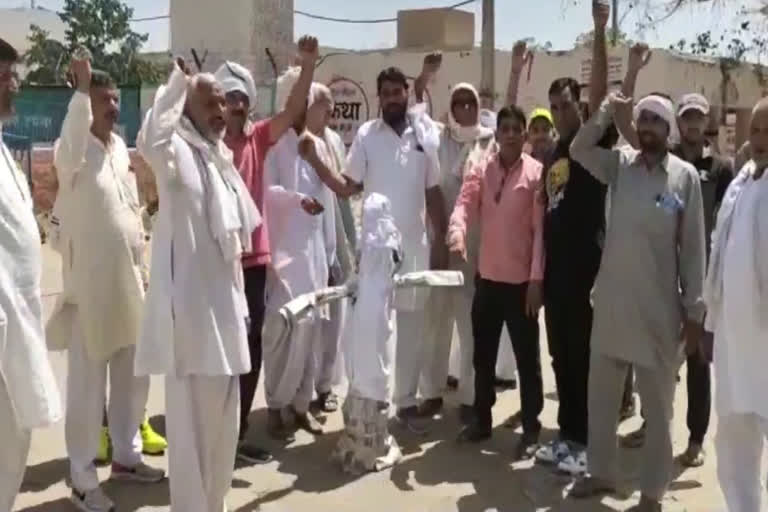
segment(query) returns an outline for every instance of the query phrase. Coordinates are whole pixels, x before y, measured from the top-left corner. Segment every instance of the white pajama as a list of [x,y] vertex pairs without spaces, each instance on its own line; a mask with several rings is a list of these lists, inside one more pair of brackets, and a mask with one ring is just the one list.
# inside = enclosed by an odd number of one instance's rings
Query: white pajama
[[118,350],[106,361],[90,361],[85,352],[81,336],[73,336],[68,353],[67,400],[65,434],[66,446],[70,461],[72,485],[82,493],[99,487],[98,476],[93,462],[98,453],[104,406],[106,401],[107,373],[109,373],[109,396],[107,414],[114,461],[122,466],[133,467],[141,461],[142,443],[138,428],[144,416],[149,388],[149,376],[134,377],[134,363],[135,347],[128,347]]
[[341,300],[330,303],[330,320],[322,320],[322,341],[314,351],[317,359],[316,363],[317,373],[315,388],[318,394],[331,392],[333,386],[340,382],[340,347],[342,331],[346,317],[347,305],[347,300]]
[[[471,315],[472,295],[462,288],[457,290],[447,289],[436,289],[432,291],[428,308],[428,323],[425,328],[427,341],[421,385],[421,392],[425,399],[441,398],[449,374],[450,360],[453,354],[456,360],[456,376],[459,380],[458,398],[461,404],[470,405],[474,404],[474,384],[473,351],[474,343],[471,325]],[[452,341],[458,341],[458,345]]]
[[307,412],[312,399],[316,359],[315,352],[321,344],[322,324],[324,320],[310,316],[297,323],[296,328],[287,339],[280,336],[283,331],[282,319],[279,315],[268,314],[265,324],[262,342],[263,350],[266,403],[269,409],[282,409],[290,405],[299,413]]
[[4,380],[0,377],[0,438],[3,442],[0,446],[0,511],[4,512],[12,510],[15,498],[23,479],[30,445],[30,431],[19,427],[12,406]]
[[169,461],[171,512],[221,512],[226,509],[224,501],[230,488],[235,459],[239,418],[239,381],[237,376],[193,376],[181,377],[165,376],[167,432],[169,443]]
[[418,404],[417,393],[422,367],[424,352],[423,340],[425,331],[425,310],[415,311],[396,311],[396,339],[394,403],[400,409],[417,406]]
[[768,419],[754,414],[729,414],[718,418],[718,428],[715,440],[716,453],[718,462],[717,471],[721,488],[725,497],[728,512],[761,512],[763,481],[761,475],[761,465],[765,441],[768,437]]

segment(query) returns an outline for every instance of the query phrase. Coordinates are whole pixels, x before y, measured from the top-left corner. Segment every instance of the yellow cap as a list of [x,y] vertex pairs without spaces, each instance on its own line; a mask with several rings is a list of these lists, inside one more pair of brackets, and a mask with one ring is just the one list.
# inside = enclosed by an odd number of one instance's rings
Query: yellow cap
[[540,107],[534,109],[531,113],[529,119],[529,124],[533,122],[536,118],[543,118],[547,120],[550,124],[554,126],[553,118],[551,112],[545,108]]

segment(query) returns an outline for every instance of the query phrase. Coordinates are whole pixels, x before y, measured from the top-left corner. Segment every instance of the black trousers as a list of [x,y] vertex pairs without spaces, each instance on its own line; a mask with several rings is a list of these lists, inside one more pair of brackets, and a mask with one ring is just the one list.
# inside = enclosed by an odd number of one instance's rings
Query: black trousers
[[241,440],[245,437],[248,427],[248,417],[250,413],[259,379],[262,362],[262,330],[265,313],[265,300],[266,268],[265,264],[245,269],[244,274],[245,293],[247,301],[250,321],[248,339],[251,364],[251,373],[240,375],[240,427],[239,436]]
[[538,434],[542,427],[538,419],[543,407],[543,388],[540,355],[539,328],[537,319],[528,316],[525,311],[527,283],[519,284],[500,283],[478,278],[472,309],[472,324],[474,341],[475,399],[474,408],[478,427],[485,430],[492,430],[492,408],[496,401],[495,380],[495,371],[502,327],[506,324],[510,335],[519,373],[523,429],[526,434]]
[[580,293],[570,289],[568,295],[548,296],[545,300],[545,314],[548,344],[552,362],[559,402],[557,418],[561,440],[586,446],[588,437],[588,388],[591,334],[593,313],[588,289]]
[[703,359],[699,354],[687,357],[687,389],[688,397],[687,424],[690,436],[689,442],[703,444],[709,426],[711,410],[711,371],[710,364]]

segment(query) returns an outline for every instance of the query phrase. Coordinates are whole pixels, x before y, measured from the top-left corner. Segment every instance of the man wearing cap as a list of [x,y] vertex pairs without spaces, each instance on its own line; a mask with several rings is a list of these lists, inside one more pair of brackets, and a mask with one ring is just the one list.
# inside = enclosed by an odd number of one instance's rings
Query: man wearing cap
[[[709,122],[710,105],[705,97],[695,92],[680,97],[677,109],[677,118],[680,134],[680,143],[673,147],[671,153],[694,165],[700,177],[703,203],[707,259],[709,258],[711,237],[719,207],[733,177],[733,169],[729,161],[717,154],[706,139],[705,133]],[[687,386],[688,400],[687,423],[689,431],[689,443],[686,451],[681,458],[682,464],[689,467],[699,467],[704,464],[705,456],[702,446],[709,426],[711,407],[711,374],[710,363],[704,354],[712,354],[708,347],[693,347],[697,349],[687,359]],[[639,67],[628,67],[628,77],[625,81],[624,96],[631,97],[634,93],[634,86]],[[622,133],[633,145],[638,146],[637,134],[631,125],[624,123]],[[635,447],[643,442],[645,431],[645,424],[640,429],[629,436]],[[711,345],[712,336],[708,332],[704,338],[705,345]],[[634,53],[648,50],[644,45],[636,45]]]
[[31,429],[49,426],[60,418],[62,411],[55,378],[49,363],[44,336],[40,287],[42,264],[39,230],[33,212],[33,202],[26,179],[2,139],[2,122],[14,116],[13,100],[18,90],[16,64],[19,59],[18,51],[0,38],[0,216],[3,220],[0,224],[0,438],[3,442],[0,446],[0,511],[11,511],[23,477],[30,445]]
[[[259,210],[264,213],[263,167],[267,151],[290,129],[303,113],[313,78],[315,63],[318,57],[318,44],[316,38],[305,36],[300,39],[298,44],[301,73],[283,109],[270,118],[252,123],[249,117],[256,107],[257,92],[251,73],[242,66],[232,62],[226,62],[215,72],[216,79],[222,86],[226,95],[226,114],[227,128],[224,142],[232,150],[235,163]],[[264,216],[263,223],[253,232],[252,243],[253,251],[243,257],[245,288],[250,320],[249,335],[249,348],[251,360],[251,372],[240,377],[241,392],[238,458],[250,463],[264,463],[271,460],[271,455],[263,449],[253,446],[245,441],[248,425],[248,418],[258,382],[262,361],[262,328],[265,311],[266,268],[271,261],[267,220]]]
[[[677,372],[686,350],[690,354],[698,347],[703,331],[704,305],[702,295],[705,267],[705,247],[704,212],[699,174],[692,165],[668,152],[668,141],[676,139],[677,125],[674,106],[669,98],[653,93],[639,101],[634,110],[634,119],[640,148],[602,149],[598,142],[613,119],[614,101],[605,101],[599,111],[580,129],[571,146],[571,154],[599,180],[609,187],[611,200],[604,251],[593,293],[594,317],[591,345],[588,407],[589,411],[588,476],[576,484],[570,494],[579,499],[615,491],[618,479],[617,426],[623,385],[629,365],[634,367],[647,423],[647,435],[640,474],[641,503],[631,510],[645,512],[661,510],[661,502],[673,477],[672,432],[673,402]],[[629,68],[641,69],[647,60],[630,52]]]
[[530,153],[532,157],[538,160],[545,165],[554,150],[555,145],[554,136],[554,121],[551,113],[547,108],[540,107],[534,109],[529,116],[529,140],[531,147]]

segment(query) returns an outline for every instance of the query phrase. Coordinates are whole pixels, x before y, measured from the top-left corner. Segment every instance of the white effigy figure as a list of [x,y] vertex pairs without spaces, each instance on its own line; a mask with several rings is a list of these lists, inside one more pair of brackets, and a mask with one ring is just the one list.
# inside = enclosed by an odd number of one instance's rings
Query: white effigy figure
[[393,334],[393,293],[396,288],[435,286],[462,286],[463,273],[454,271],[427,271],[395,275],[403,260],[402,239],[391,212],[389,199],[373,192],[366,200],[363,207],[362,232],[359,242],[360,262],[358,276],[343,286],[326,289],[299,297],[282,308],[281,315],[286,324],[288,337],[304,320],[314,317],[308,312],[329,302],[352,296],[350,312],[344,330],[343,351],[349,389],[343,408],[345,427],[332,458],[340,462],[344,471],[357,474],[385,469],[396,463],[401,457],[400,449],[388,430],[389,414],[395,356],[395,338]]

